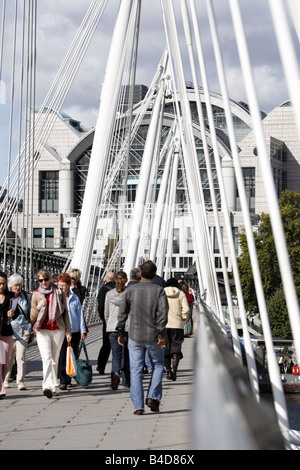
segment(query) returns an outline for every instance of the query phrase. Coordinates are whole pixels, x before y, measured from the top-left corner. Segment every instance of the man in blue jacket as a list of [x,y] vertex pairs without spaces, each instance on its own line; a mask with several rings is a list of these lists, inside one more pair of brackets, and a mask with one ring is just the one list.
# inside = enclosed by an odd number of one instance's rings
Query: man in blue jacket
[[119,343],[123,345],[125,341],[125,324],[128,317],[130,315],[128,339],[128,343],[130,359],[130,373],[131,381],[130,392],[135,414],[142,415],[144,411],[143,370],[146,350],[152,362],[153,366],[152,374],[147,393],[146,404],[153,412],[158,412],[162,394],[162,382],[164,370],[164,351],[165,341],[164,332],[167,321],[169,308],[167,298],[164,289],[153,282],[156,272],[156,265],[151,261],[147,261],[141,267],[141,281],[133,288],[126,289],[124,298],[122,299],[119,311],[117,330],[119,335]]

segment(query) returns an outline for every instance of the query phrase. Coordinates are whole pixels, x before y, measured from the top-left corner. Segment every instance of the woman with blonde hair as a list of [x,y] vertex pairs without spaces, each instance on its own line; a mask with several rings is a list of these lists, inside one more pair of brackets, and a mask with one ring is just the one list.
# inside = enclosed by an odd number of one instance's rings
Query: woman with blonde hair
[[82,285],[81,280],[81,272],[79,269],[73,268],[68,271],[68,273],[71,278],[71,283],[70,290],[77,295],[82,305],[85,298],[86,292],[86,287]]
[[[80,342],[86,338],[87,329],[85,323],[82,307],[79,299],[75,293],[71,292],[70,288],[71,282],[70,274],[64,273],[58,276],[58,285],[62,290],[66,298],[72,336],[71,345],[74,351],[75,359],[78,359],[79,348]],[[71,377],[68,376],[66,372],[66,356],[68,344],[65,338],[60,352],[58,373],[60,380],[60,389],[64,390],[71,387]]]
[[113,289],[107,292],[105,299],[105,303],[104,314],[107,326],[106,330],[109,336],[109,340],[111,345],[112,357],[111,387],[114,391],[118,388],[120,381],[120,375],[122,368],[124,373],[123,384],[126,388],[130,386],[129,355],[127,344],[127,341],[123,348],[118,342],[118,333],[116,329],[118,321],[118,315],[120,302],[125,293],[125,289],[128,278],[125,272],[121,271],[116,274],[115,278],[116,288]]
[[50,274],[47,270],[43,269],[37,273],[37,279],[40,285],[33,293],[31,303],[30,319],[34,325],[33,330],[36,334],[37,342],[42,359],[43,367],[43,384],[42,382],[43,393],[47,398],[51,398],[57,395],[56,388],[58,385],[57,373],[60,350],[65,336],[67,337],[67,341],[71,341],[70,323],[67,308],[66,301],[61,290],[50,280]]

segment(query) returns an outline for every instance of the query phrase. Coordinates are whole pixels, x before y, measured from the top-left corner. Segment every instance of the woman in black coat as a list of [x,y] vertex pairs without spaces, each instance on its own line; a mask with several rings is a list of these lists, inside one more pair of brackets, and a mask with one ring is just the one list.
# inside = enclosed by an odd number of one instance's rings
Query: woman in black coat
[[4,383],[7,371],[9,366],[13,343],[13,330],[11,324],[11,318],[15,316],[15,312],[11,309],[10,300],[14,297],[14,293],[7,291],[7,276],[5,272],[0,272],[0,399],[4,398],[6,394]]

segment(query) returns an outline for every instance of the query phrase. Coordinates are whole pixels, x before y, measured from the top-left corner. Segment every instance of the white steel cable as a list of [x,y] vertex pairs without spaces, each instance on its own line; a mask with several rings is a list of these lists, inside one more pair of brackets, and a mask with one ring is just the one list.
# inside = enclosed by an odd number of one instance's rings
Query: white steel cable
[[[219,41],[213,7],[210,0],[207,0],[206,2],[210,27],[212,38],[214,51],[220,84],[230,141],[231,141],[231,149],[234,161],[238,187],[241,195],[245,193],[244,183],[243,178],[239,177],[239,172],[240,168],[239,161],[232,117],[229,101],[226,79],[223,64]],[[237,263],[235,257],[233,257],[232,261],[235,284],[239,305],[240,314],[244,337],[245,348],[247,355],[247,362],[250,381],[254,395],[257,401],[260,401],[258,379],[254,353],[252,346],[248,327],[242,290]],[[244,210],[246,215],[248,208],[246,204]],[[232,244],[231,237],[230,239],[229,239]]]
[[[211,137],[218,177],[219,185],[223,208],[223,212],[228,241],[230,255],[233,263],[235,263],[235,248],[233,243],[231,223],[229,213],[226,194],[221,166],[220,165],[220,158],[216,133],[208,84],[203,51],[196,10],[194,0],[190,0],[190,5],[191,15],[195,37],[196,48],[202,81],[209,124]],[[226,266],[224,270],[224,279],[231,323],[233,343],[233,347],[236,355],[241,361],[241,349],[236,324],[233,313],[231,295],[228,276]],[[240,276],[236,269],[235,275]]]
[[[96,126],[85,192],[81,215],[74,252],[73,261],[74,265],[82,267],[82,282],[86,283],[88,279],[88,274],[91,261],[91,247],[93,243],[96,230],[97,216],[98,207],[101,200],[109,157],[109,153],[111,133],[115,116],[117,100],[117,91],[121,83],[121,75],[120,64],[123,58],[124,43],[129,25],[131,12],[136,10],[136,6],[133,1],[123,0],[120,5],[119,14],[116,22],[106,70],[106,75],[101,94],[99,113]],[[101,154],[101,160],[98,159]]]
[[[267,154],[263,129],[254,83],[253,76],[240,9],[238,2],[230,0],[230,5],[239,54],[241,64],[249,103],[258,150],[263,169],[263,177],[265,184],[266,193],[269,203],[269,207],[274,236],[277,240],[275,244],[280,252],[281,261],[286,256],[288,261],[288,256],[281,218],[269,158]],[[289,425],[288,416],[284,394],[273,344],[262,284],[253,237],[249,236],[248,243],[257,297],[268,355],[269,369],[274,397],[274,403],[277,414],[280,427],[287,447],[289,447],[289,437],[288,433]],[[287,277],[292,286],[289,286],[289,290],[293,291],[294,282],[289,275],[288,271],[283,270],[282,277]],[[286,259],[284,263],[287,268]],[[273,224],[276,219],[276,226]],[[279,234],[279,238],[275,233]]]
[[[231,295],[228,276],[224,249],[219,216],[219,212],[217,207],[216,192],[215,190],[213,176],[205,126],[200,92],[193,49],[193,43],[188,11],[186,1],[182,0],[181,4],[184,27],[189,54],[191,68],[194,85],[198,115],[199,119],[205,158],[208,177],[214,217],[220,253],[223,275],[227,296],[232,328],[232,335],[234,338],[234,351],[237,356],[242,362],[242,358],[240,344],[238,340],[238,334],[232,308]],[[225,320],[222,308],[220,308],[220,319],[225,326]],[[218,157],[218,154],[215,155],[215,161]]]
[[[11,162],[13,130],[14,99],[15,91],[15,79],[16,57],[16,40],[17,32],[18,10],[18,2],[19,1],[15,0],[14,19],[13,47],[12,50],[12,59],[11,82],[10,112],[9,129],[8,157],[8,175],[10,175]],[[8,179],[5,210],[4,214],[5,220],[4,222],[5,226],[4,244],[3,253],[3,270],[6,271],[7,245],[7,236],[9,217],[9,209],[8,204],[10,197],[10,179]]]
[[[100,2],[97,0],[91,7],[83,22],[79,31],[80,33],[87,20],[88,24],[84,31],[83,37],[79,40],[77,36],[73,42],[68,54],[59,72],[56,77],[50,90],[51,92],[57,88],[53,97],[50,103],[46,103],[50,97],[50,91],[37,116],[36,123],[36,139],[37,145],[35,154],[38,156],[40,151],[43,147],[50,132],[55,118],[61,107],[70,88],[71,84],[75,77],[79,67],[90,41],[93,36],[96,27],[101,17],[108,0]],[[14,212],[16,205],[16,199],[12,198],[10,213]],[[32,167],[36,162],[32,158],[28,167],[30,173]],[[6,181],[1,190],[1,195],[5,191]],[[16,169],[17,163],[17,159],[13,168],[12,166],[12,172]],[[15,186],[18,177],[17,174],[13,181]],[[69,64],[66,64],[68,57],[71,57]],[[0,233],[0,240],[3,235],[3,229]],[[21,164],[21,171],[24,172],[23,164]],[[31,137],[28,135],[27,140],[30,142]],[[22,179],[23,185],[26,184],[23,177]],[[22,153],[27,144],[25,142]],[[95,10],[90,14],[92,7]],[[62,71],[65,74],[61,77]],[[48,119],[50,115],[52,119]],[[72,51],[73,56],[70,55]]]
[[[172,2],[166,1],[166,10],[170,32],[170,42],[169,53],[174,61],[174,68],[178,84],[179,94],[180,98],[183,127],[181,128],[186,146],[183,144],[183,154],[187,177],[188,188],[191,205],[191,209],[192,215],[198,247],[198,253],[203,252],[204,261],[201,265],[203,272],[203,277],[207,284],[207,288],[208,300],[213,310],[219,315],[221,306],[219,290],[217,286],[217,282],[216,273],[213,265],[212,250],[208,248],[210,244],[209,234],[203,194],[194,139],[192,129],[193,129],[189,102],[187,95],[186,87],[176,25],[175,17]],[[166,36],[168,34],[166,27]]]
[[2,13],[1,32],[0,52],[0,81],[2,78],[2,72],[3,54],[4,37],[5,23],[5,18],[6,4],[6,0],[3,0]]
[[[210,158],[208,151],[208,145],[206,137],[206,133],[200,95],[195,61],[193,51],[193,44],[189,19],[189,15],[186,2],[185,0],[182,3],[182,10],[188,46],[189,46],[190,60],[192,71],[197,103],[198,114],[202,131],[202,137],[204,146],[205,158],[207,167],[214,214],[220,251],[220,255],[222,263],[222,268],[230,318],[233,342],[234,353],[242,363],[241,345],[239,341],[237,329],[233,311],[230,287],[226,263],[222,236],[221,231],[219,216],[216,199],[216,195],[212,173]],[[224,200],[224,217],[227,221],[227,238],[232,237],[232,233],[222,174],[219,163],[219,155],[217,145],[214,146],[214,156],[218,172],[218,177],[222,201]],[[205,66],[202,51],[199,47],[199,40],[197,51],[200,55],[199,60],[202,79],[205,72]],[[199,32],[197,22],[197,17],[195,9],[191,9],[191,15],[195,28],[194,28],[196,37]],[[210,128],[213,135],[212,140],[216,142],[214,121],[210,120]],[[209,113],[210,101],[206,101],[206,106],[209,117],[211,116],[211,108]],[[224,315],[220,319],[225,323]]]

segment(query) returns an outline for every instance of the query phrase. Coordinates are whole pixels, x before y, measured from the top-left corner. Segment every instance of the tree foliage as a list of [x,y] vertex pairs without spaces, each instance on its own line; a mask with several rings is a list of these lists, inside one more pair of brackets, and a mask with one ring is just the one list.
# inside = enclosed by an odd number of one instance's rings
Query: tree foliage
[[[278,337],[279,331],[281,338],[287,339],[290,333],[290,329],[286,307],[279,264],[275,247],[274,237],[269,214],[263,213],[261,216],[261,220],[258,233],[254,233],[254,237],[262,280],[273,335]],[[292,271],[294,279],[299,298],[300,290],[300,194],[296,192],[286,190],[282,193],[279,204]],[[238,259],[238,264],[240,276],[244,297],[245,306],[248,312],[255,314],[259,311],[258,307],[252,270],[246,234],[241,232],[239,239],[241,253]],[[282,324],[282,329],[279,328],[279,324]]]

